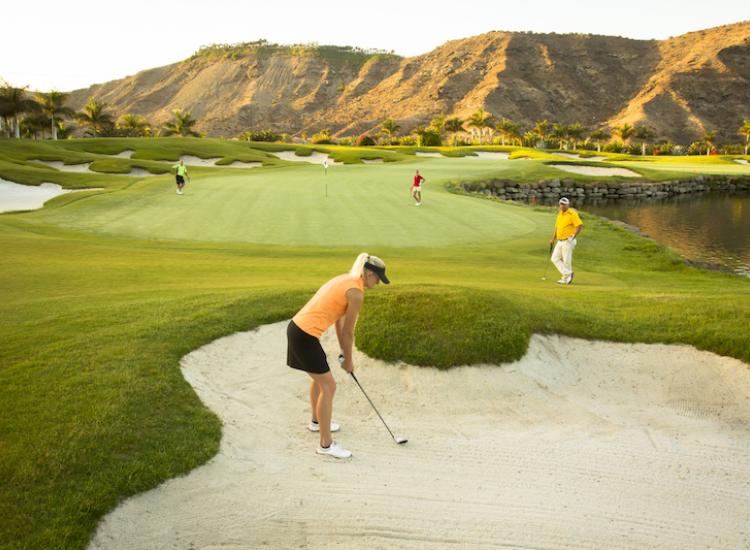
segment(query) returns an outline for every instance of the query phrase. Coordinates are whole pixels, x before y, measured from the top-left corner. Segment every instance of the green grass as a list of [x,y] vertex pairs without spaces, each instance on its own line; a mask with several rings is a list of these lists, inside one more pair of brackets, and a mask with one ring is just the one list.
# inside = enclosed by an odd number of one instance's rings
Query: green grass
[[[71,174],[29,165],[26,159],[54,153],[64,160],[134,148],[146,163],[164,154],[231,157],[250,144],[212,140],[99,140],[30,145],[0,142],[0,177],[33,183],[55,180],[74,187],[104,187],[104,191],[61,196],[38,212],[0,215],[0,284],[4,290],[0,318],[0,548],[84,548],[99,519],[121,500],[203,463],[217,451],[221,432],[218,419],[203,407],[180,373],[179,359],[193,349],[229,333],[290,317],[325,279],[347,270],[357,252],[365,250],[385,258],[394,284],[368,291],[356,344],[371,356],[445,368],[458,364],[511,361],[522,356],[534,331],[624,342],[682,342],[750,362],[750,282],[739,277],[687,268],[674,253],[583,213],[586,228],[576,251],[576,285],[564,288],[540,279],[548,268],[547,245],[554,211],[449,194],[443,184],[458,178],[550,177],[543,160],[509,161],[416,158],[403,151],[393,151],[393,163],[329,167],[327,200],[321,167],[280,162],[252,170],[197,168],[184,197],[175,196],[171,177],[138,178],[101,174]],[[410,177],[417,166],[426,176],[425,205],[416,209],[408,198]]]

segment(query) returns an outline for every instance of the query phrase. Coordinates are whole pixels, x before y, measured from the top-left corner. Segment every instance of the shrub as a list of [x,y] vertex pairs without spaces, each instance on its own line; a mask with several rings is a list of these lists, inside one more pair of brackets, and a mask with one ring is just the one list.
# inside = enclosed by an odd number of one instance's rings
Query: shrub
[[440,134],[433,130],[429,129],[420,133],[420,138],[421,146],[439,146],[442,144]]
[[356,145],[359,146],[373,146],[376,144],[374,139],[372,137],[365,133],[366,134],[361,134],[356,140]]
[[263,142],[275,142],[281,140],[281,136],[278,134],[270,130],[257,130],[255,131],[247,131],[242,133],[239,137],[243,140]]
[[330,129],[325,129],[312,135],[311,143],[316,144],[335,144],[335,142],[332,138]]
[[618,141],[614,141],[606,144],[603,146],[603,150],[607,152],[620,153],[624,152],[625,148],[624,144]]
[[400,138],[400,145],[405,146],[411,146],[416,145],[416,138],[417,137],[409,135],[411,136],[404,136]]
[[354,143],[354,138],[350,136],[346,136],[341,138],[338,140],[339,145],[346,146],[352,146]]

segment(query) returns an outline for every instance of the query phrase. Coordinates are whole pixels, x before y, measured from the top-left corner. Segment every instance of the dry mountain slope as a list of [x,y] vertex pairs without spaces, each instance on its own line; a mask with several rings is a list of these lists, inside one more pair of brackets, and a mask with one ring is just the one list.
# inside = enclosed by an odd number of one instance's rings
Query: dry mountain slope
[[424,55],[404,59],[390,54],[369,54],[348,48],[281,46],[260,43],[205,49],[187,60],[72,93],[71,104],[79,109],[90,94],[107,102],[117,114],[128,112],[144,115],[155,123],[164,122],[175,108],[188,109],[199,119],[199,129],[213,135],[232,136],[250,128],[268,128],[291,133],[329,128],[341,134],[354,134],[372,128],[387,115],[396,118],[406,130],[440,113],[465,117],[479,107],[527,126],[543,118],[568,123],[579,121],[588,126],[647,123],[655,127],[659,137],[684,142],[697,138],[706,130],[717,129],[723,139],[732,139],[741,119],[750,117],[750,21],[696,32],[662,41],[646,41],[604,36],[494,32],[449,42]]

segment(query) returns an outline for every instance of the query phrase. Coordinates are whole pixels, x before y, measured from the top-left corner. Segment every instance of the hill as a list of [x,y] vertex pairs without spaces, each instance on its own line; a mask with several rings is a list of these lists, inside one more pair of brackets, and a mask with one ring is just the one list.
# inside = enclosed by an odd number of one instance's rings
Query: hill
[[200,120],[199,129],[211,135],[232,136],[252,128],[268,128],[293,134],[331,128],[338,134],[355,134],[372,128],[387,115],[396,118],[406,131],[438,114],[466,117],[478,107],[526,126],[544,118],[565,123],[581,122],[588,127],[643,123],[652,125],[660,138],[681,142],[692,141],[708,130],[718,130],[721,139],[738,139],[734,133],[742,119],[750,116],[750,21],[694,32],[659,42],[596,35],[495,32],[448,42],[424,55],[403,58],[391,53],[364,51],[347,47],[307,45],[281,46],[261,41],[246,44],[205,47],[183,62],[147,70],[128,77],[72,92],[71,105],[81,107],[90,94],[107,102],[117,114],[128,112],[143,115],[155,123],[166,121],[173,109],[188,109]]

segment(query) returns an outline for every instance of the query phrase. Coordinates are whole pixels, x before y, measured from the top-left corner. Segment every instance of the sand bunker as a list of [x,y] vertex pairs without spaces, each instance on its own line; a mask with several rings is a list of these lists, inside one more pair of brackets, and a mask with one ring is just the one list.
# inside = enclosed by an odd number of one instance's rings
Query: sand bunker
[[74,190],[62,188],[60,185],[52,183],[43,183],[37,186],[33,185],[24,185],[0,179],[0,212],[24,211],[42,208],[47,201],[57,196],[74,191],[92,190],[90,189],[84,189]]
[[256,168],[262,166],[262,162],[252,162],[234,161],[229,164],[219,166],[222,168]]
[[[333,368],[338,384],[334,416],[343,425],[337,439],[354,452],[352,460],[340,461],[314,454],[317,437],[305,430],[308,419],[307,376],[285,366],[285,323],[278,323],[218,340],[182,358],[183,373],[200,397],[224,421],[220,453],[201,468],[128,500],[103,519],[90,546],[95,549],[182,548],[392,548],[407,549],[574,548],[641,549],[747,548],[750,517],[750,369],[743,363],[684,346],[612,344],[551,336],[534,336],[523,360],[509,365],[462,367],[447,371],[381,363],[356,354],[359,379],[394,430],[410,439],[404,447],[394,445],[361,393],[340,368]],[[330,332],[323,338],[332,366],[338,349]]]
[[134,150],[125,150],[115,155],[111,155],[120,158],[132,158],[130,157],[134,154]]
[[564,171],[583,175],[594,176],[610,176],[633,177],[642,177],[638,173],[622,168],[612,168],[583,166],[569,165],[553,164],[548,164],[548,166]]
[[435,152],[422,152],[418,151],[414,154],[418,157],[426,157],[441,158],[445,158],[442,154]]
[[204,159],[196,156],[188,155],[182,155],[180,158],[185,164],[193,166],[214,166],[216,161],[220,160],[224,157],[217,157]]
[[151,176],[157,176],[165,174],[156,174],[152,173],[145,169],[138,167],[132,167],[129,173],[123,174],[116,174],[119,175],[126,175],[142,177]]
[[743,159],[735,159],[735,162],[745,165],[750,165],[750,161]]
[[315,151],[309,156],[297,156],[294,151],[282,151],[280,152],[271,152],[271,154],[283,160],[297,162],[305,162],[313,164],[322,164],[326,160],[328,160],[328,166],[339,165],[343,165],[342,162],[335,161],[326,154]]
[[30,159],[34,162],[45,164],[56,169],[61,171],[72,172],[81,172],[88,173],[92,172],[89,168],[92,162],[87,162],[79,164],[71,164],[67,165],[60,161],[48,161],[36,159]]
[[499,152],[475,151],[475,156],[467,156],[463,158],[473,159],[472,158],[484,159],[507,160],[509,159],[510,155],[509,153]]
[[384,159],[380,158],[376,159],[359,159],[363,162],[361,163],[370,164],[382,164],[384,161]]
[[561,156],[573,159],[580,160],[592,161],[597,162],[602,161],[606,159],[606,157],[597,156],[585,157],[578,154],[556,152],[555,155]]

